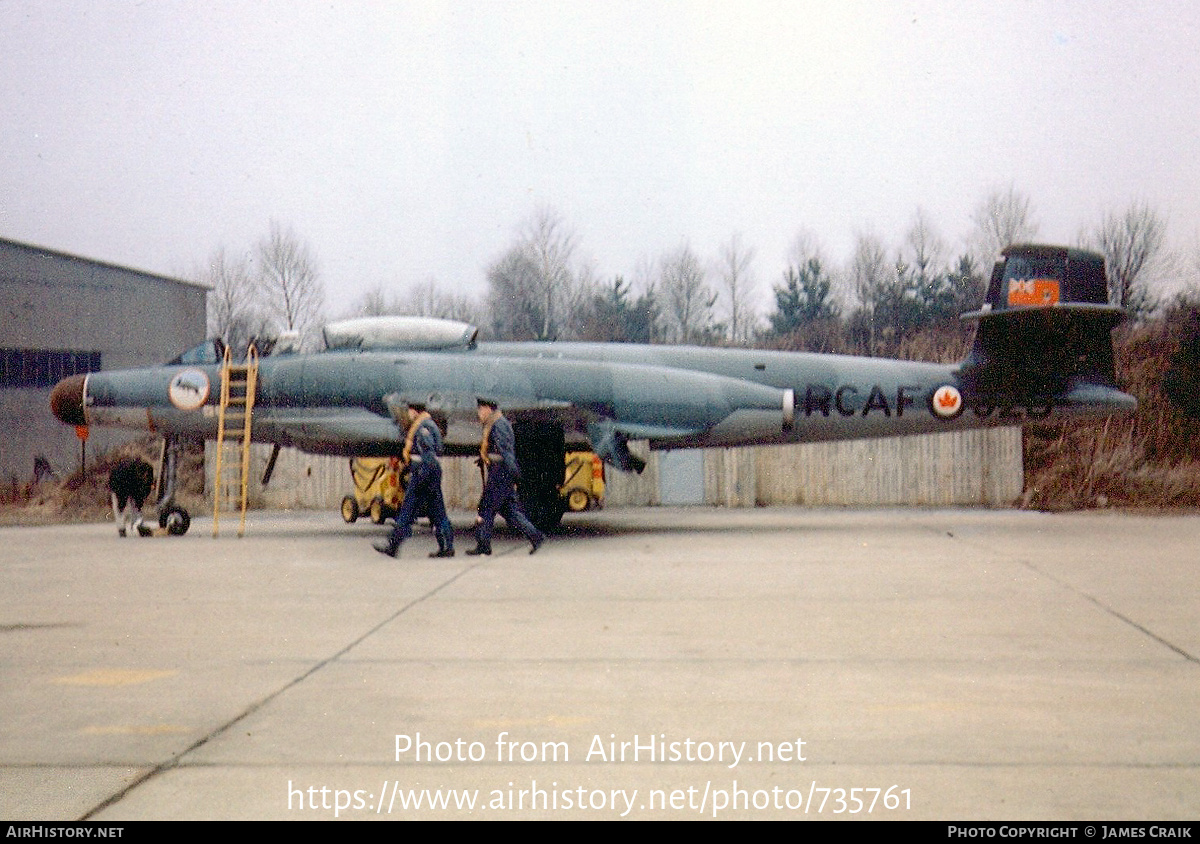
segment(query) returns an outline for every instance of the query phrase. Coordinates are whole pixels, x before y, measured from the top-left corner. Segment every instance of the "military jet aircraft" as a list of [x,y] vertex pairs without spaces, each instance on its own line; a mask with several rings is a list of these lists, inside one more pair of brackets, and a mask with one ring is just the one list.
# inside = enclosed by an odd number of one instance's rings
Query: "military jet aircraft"
[[[445,424],[448,454],[477,454],[480,433],[475,410],[478,396],[496,400],[514,422],[524,473],[520,488],[530,514],[542,525],[553,524],[563,515],[559,494],[565,448],[586,445],[619,469],[640,471],[643,464],[627,447],[630,440],[646,440],[653,449],[774,444],[898,435],[1100,416],[1134,410],[1137,400],[1116,388],[1111,333],[1124,314],[1109,304],[1103,258],[1091,252],[1054,246],[1020,245],[1006,249],[994,269],[982,308],[962,316],[979,324],[967,359],[952,365],[821,354],[679,346],[561,342],[478,342],[476,328],[460,322],[408,317],[360,318],[327,325],[324,351],[307,355],[276,350],[260,362],[252,439],[319,453],[349,456],[396,456],[404,440],[393,419],[398,407],[420,400]],[[52,411],[67,425],[115,425],[158,432],[169,439],[216,436],[221,342],[209,341],[163,367],[94,373],[66,378],[52,391]],[[172,466],[159,516],[164,526],[182,514],[170,499],[174,487]]]

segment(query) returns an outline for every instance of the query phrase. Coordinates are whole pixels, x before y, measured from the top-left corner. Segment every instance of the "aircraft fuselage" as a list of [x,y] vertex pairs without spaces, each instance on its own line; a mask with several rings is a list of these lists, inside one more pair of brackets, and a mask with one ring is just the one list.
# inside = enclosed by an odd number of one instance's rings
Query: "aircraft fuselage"
[[[1132,405],[1133,400],[1116,390],[1088,383],[1055,395],[1003,401],[973,393],[959,378],[959,366],[845,356],[730,349],[582,343],[489,343],[470,349],[439,351],[337,351],[266,358],[260,364],[253,438],[322,453],[358,455],[395,453],[403,441],[389,411],[389,401],[421,400],[442,413],[448,422],[447,445],[451,452],[472,453],[479,443],[474,400],[481,395],[495,398],[512,414],[562,422],[570,440],[587,438],[588,424],[612,424],[628,439],[647,439],[655,449],[800,442],[910,434],[1104,414]],[[85,422],[191,436],[215,437],[220,367],[209,365],[103,372],[88,375],[80,398]]]

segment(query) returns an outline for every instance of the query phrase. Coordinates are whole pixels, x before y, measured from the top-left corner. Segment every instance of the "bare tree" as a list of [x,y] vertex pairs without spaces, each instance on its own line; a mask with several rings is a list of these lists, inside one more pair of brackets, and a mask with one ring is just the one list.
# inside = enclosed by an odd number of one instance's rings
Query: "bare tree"
[[524,242],[536,269],[534,276],[534,289],[530,292],[540,300],[542,323],[539,338],[548,339],[560,333],[567,317],[566,310],[574,282],[571,266],[577,241],[575,234],[555,211],[545,207],[538,210],[526,226]]
[[207,329],[210,336],[223,338],[226,343],[235,349],[244,349],[252,337],[265,333],[266,321],[258,307],[255,281],[245,260],[230,258],[223,247],[213,253],[206,268],[199,274],[201,280],[212,288],[208,296]]
[[286,229],[276,221],[272,221],[269,235],[259,243],[257,253],[260,264],[259,282],[267,315],[278,330],[298,332],[304,345],[311,345],[323,319],[324,291],[318,275],[315,260],[307,246],[301,242],[291,229]]
[[948,247],[945,241],[935,229],[926,211],[922,208],[918,208],[907,234],[903,256],[906,263],[917,278],[924,283],[944,273],[947,260]]
[[477,301],[466,295],[448,293],[442,290],[435,279],[431,277],[413,285],[402,295],[389,291],[385,285],[378,284],[366,290],[351,308],[354,316],[374,316],[407,315],[455,320],[478,325],[481,309]]
[[878,333],[876,314],[878,302],[886,299],[895,283],[895,266],[888,260],[887,249],[876,234],[861,232],[856,236],[850,271],[850,277],[853,290],[860,304],[860,312],[867,325],[867,342],[870,354],[875,354],[877,349]]
[[807,265],[809,261],[815,259],[824,266],[829,265],[822,247],[816,235],[808,229],[801,229],[794,237],[788,252],[788,259],[791,264],[797,266]]
[[914,329],[956,317],[964,310],[961,306],[965,298],[973,298],[972,265],[970,258],[952,271],[949,265],[949,247],[934,226],[925,210],[918,207],[901,251],[900,261],[906,273],[904,281],[918,308],[910,314],[915,321]]
[[1037,236],[1038,224],[1032,219],[1030,200],[1010,185],[1007,189],[993,191],[977,208],[972,217],[975,228],[974,238],[981,260],[987,265],[1010,245],[1031,240]]
[[542,339],[556,339],[569,333],[576,316],[574,312],[581,300],[580,285],[572,266],[576,245],[576,236],[556,211],[546,208],[538,210],[525,226],[516,245],[510,248],[488,271],[489,289],[488,302],[497,336]]
[[363,293],[352,307],[352,311],[355,316],[369,317],[374,316],[380,316],[397,313],[395,304],[383,284],[376,284]]
[[396,312],[443,319],[448,319],[477,324],[480,317],[480,308],[474,300],[465,295],[444,292],[432,277],[411,287],[403,303],[397,306]]
[[704,339],[712,327],[712,309],[717,297],[708,284],[704,269],[694,252],[686,244],[661,260],[658,289],[661,297],[662,313],[669,342],[693,343]]
[[1106,213],[1091,235],[1088,241],[1105,256],[1110,301],[1136,314],[1144,314],[1157,306],[1157,298],[1148,287],[1146,275],[1154,270],[1163,256],[1166,230],[1166,222],[1146,202],[1134,202],[1123,212]]
[[881,238],[873,233],[861,232],[856,235],[850,270],[851,283],[855,294],[862,305],[869,306],[873,300],[878,289],[890,281],[891,269],[887,254],[887,250]]
[[439,288],[435,279],[431,277],[411,286],[408,290],[404,304],[399,307],[399,312],[426,317],[447,318],[444,312],[446,301],[446,297]]
[[541,309],[541,297],[531,293],[538,285],[538,268],[524,245],[519,244],[512,247],[488,269],[487,276],[489,286],[488,307],[493,335],[500,339],[524,340],[531,339],[551,339],[541,334],[545,324]]
[[750,268],[755,256],[755,250],[742,244],[741,235],[736,233],[720,248],[717,266],[724,293],[728,300],[729,315],[728,336],[730,341],[736,344],[746,342],[752,334],[754,319],[751,302],[755,281]]

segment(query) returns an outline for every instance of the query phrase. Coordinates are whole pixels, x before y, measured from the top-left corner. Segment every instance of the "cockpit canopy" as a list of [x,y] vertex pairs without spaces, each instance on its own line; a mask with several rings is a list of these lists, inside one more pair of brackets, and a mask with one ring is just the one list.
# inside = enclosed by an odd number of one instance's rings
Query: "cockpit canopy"
[[359,350],[383,349],[438,350],[457,348],[470,348],[475,345],[478,329],[474,326],[458,321],[425,317],[403,316],[377,316],[356,318],[329,323],[324,329],[325,346],[330,350],[348,349]]
[[[397,349],[420,351],[444,350],[457,348],[470,349],[476,345],[478,329],[467,323],[445,319],[409,316],[379,316],[355,318],[332,322],[323,329],[326,350],[374,350]],[[214,365],[222,362],[226,344],[222,338],[211,338],[171,360],[170,365]],[[293,332],[285,332],[277,338],[256,337],[251,340],[260,356],[289,354],[299,351],[299,337]],[[245,347],[232,350],[235,361],[245,359]]]
[[[173,359],[166,365],[222,365],[227,344],[224,338],[215,337],[207,339]],[[259,357],[266,357],[274,351],[278,353],[292,352],[296,350],[285,343],[292,334],[286,333],[277,338],[271,337],[255,337],[240,345],[230,348],[232,359],[236,361],[246,360],[249,345],[253,345]]]
[[166,365],[213,365],[221,363],[225,347],[224,341],[220,338],[209,338],[196,346],[182,353],[170,361]]

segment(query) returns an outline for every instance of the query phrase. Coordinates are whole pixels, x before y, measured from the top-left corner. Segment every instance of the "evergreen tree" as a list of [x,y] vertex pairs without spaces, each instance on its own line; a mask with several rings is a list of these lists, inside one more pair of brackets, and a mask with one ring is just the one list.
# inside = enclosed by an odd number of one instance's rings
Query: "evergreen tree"
[[786,335],[813,321],[838,318],[839,309],[832,297],[832,278],[825,272],[820,259],[813,257],[798,266],[789,266],[785,272],[783,283],[773,287],[777,307],[769,318],[772,332],[778,336]]

